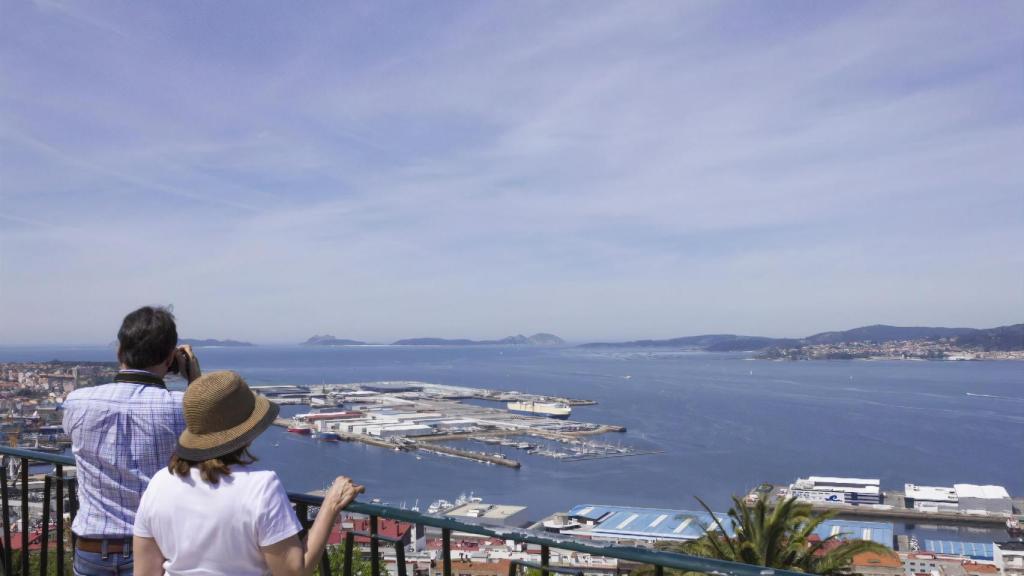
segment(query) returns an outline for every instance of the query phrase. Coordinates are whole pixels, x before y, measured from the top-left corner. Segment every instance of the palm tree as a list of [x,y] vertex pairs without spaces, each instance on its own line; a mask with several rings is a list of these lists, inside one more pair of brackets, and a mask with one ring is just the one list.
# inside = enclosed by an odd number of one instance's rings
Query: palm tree
[[848,570],[855,555],[864,552],[889,553],[889,549],[875,542],[862,540],[839,541],[842,534],[835,534],[819,539],[811,537],[815,530],[825,521],[834,517],[836,512],[813,513],[811,506],[791,498],[781,501],[772,509],[762,499],[751,505],[733,496],[733,505],[728,512],[734,535],[730,536],[722,522],[701,499],[697,500],[713,519],[704,536],[697,540],[683,543],[662,543],[659,548],[694,555],[774,568],[810,573],[828,576],[842,573]]

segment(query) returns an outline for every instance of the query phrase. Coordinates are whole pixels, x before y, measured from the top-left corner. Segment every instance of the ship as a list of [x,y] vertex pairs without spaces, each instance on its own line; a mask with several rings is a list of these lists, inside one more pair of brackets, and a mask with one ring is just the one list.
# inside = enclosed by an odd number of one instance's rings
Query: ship
[[334,432],[326,431],[313,431],[312,436],[314,439],[326,441],[340,441],[341,439],[340,435]]
[[521,402],[509,402],[506,407],[511,411],[562,419],[567,419],[571,413],[571,407],[567,404],[560,402],[547,402],[523,401]]
[[294,419],[288,426],[286,431],[299,434],[310,434],[312,430],[311,425],[307,423]]
[[1015,517],[1011,517],[1006,520],[1006,526],[1007,532],[1011,538],[1019,538],[1024,537],[1024,528],[1022,528],[1020,521]]

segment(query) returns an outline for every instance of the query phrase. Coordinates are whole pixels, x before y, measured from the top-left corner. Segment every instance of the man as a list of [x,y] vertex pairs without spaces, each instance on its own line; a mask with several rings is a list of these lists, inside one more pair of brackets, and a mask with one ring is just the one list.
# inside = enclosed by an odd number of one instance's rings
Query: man
[[75,390],[64,401],[63,428],[70,437],[77,466],[79,509],[71,530],[78,536],[74,562],[74,573],[83,576],[132,573],[133,563],[131,548],[134,520],[140,498],[153,475],[168,463],[176,447],[178,436],[185,428],[182,406],[183,393],[167,391],[162,378],[169,372],[179,372],[189,383],[200,375],[198,362],[188,346],[177,347],[177,331],[173,315],[166,308],[146,306],[125,316],[118,334],[120,370],[112,383]]

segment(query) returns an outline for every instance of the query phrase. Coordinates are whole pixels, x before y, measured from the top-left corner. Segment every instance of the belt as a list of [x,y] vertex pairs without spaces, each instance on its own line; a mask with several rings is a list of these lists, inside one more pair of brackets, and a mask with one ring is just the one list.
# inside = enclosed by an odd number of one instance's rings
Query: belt
[[[131,536],[126,537],[106,538],[94,538],[78,537],[76,547],[80,550],[93,553],[119,553],[131,551]],[[106,545],[106,550],[104,550],[104,542]]]

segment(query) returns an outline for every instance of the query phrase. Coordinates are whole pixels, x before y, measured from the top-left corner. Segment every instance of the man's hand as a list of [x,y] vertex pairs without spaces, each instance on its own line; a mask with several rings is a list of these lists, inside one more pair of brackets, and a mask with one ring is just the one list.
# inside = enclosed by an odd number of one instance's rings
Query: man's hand
[[354,500],[358,494],[365,492],[365,488],[361,485],[354,484],[350,478],[343,476],[338,476],[327,493],[324,499],[324,505],[334,516],[346,507]]
[[186,344],[179,347],[175,350],[175,353],[180,376],[190,383],[202,375],[198,359],[193,352],[191,346]]

